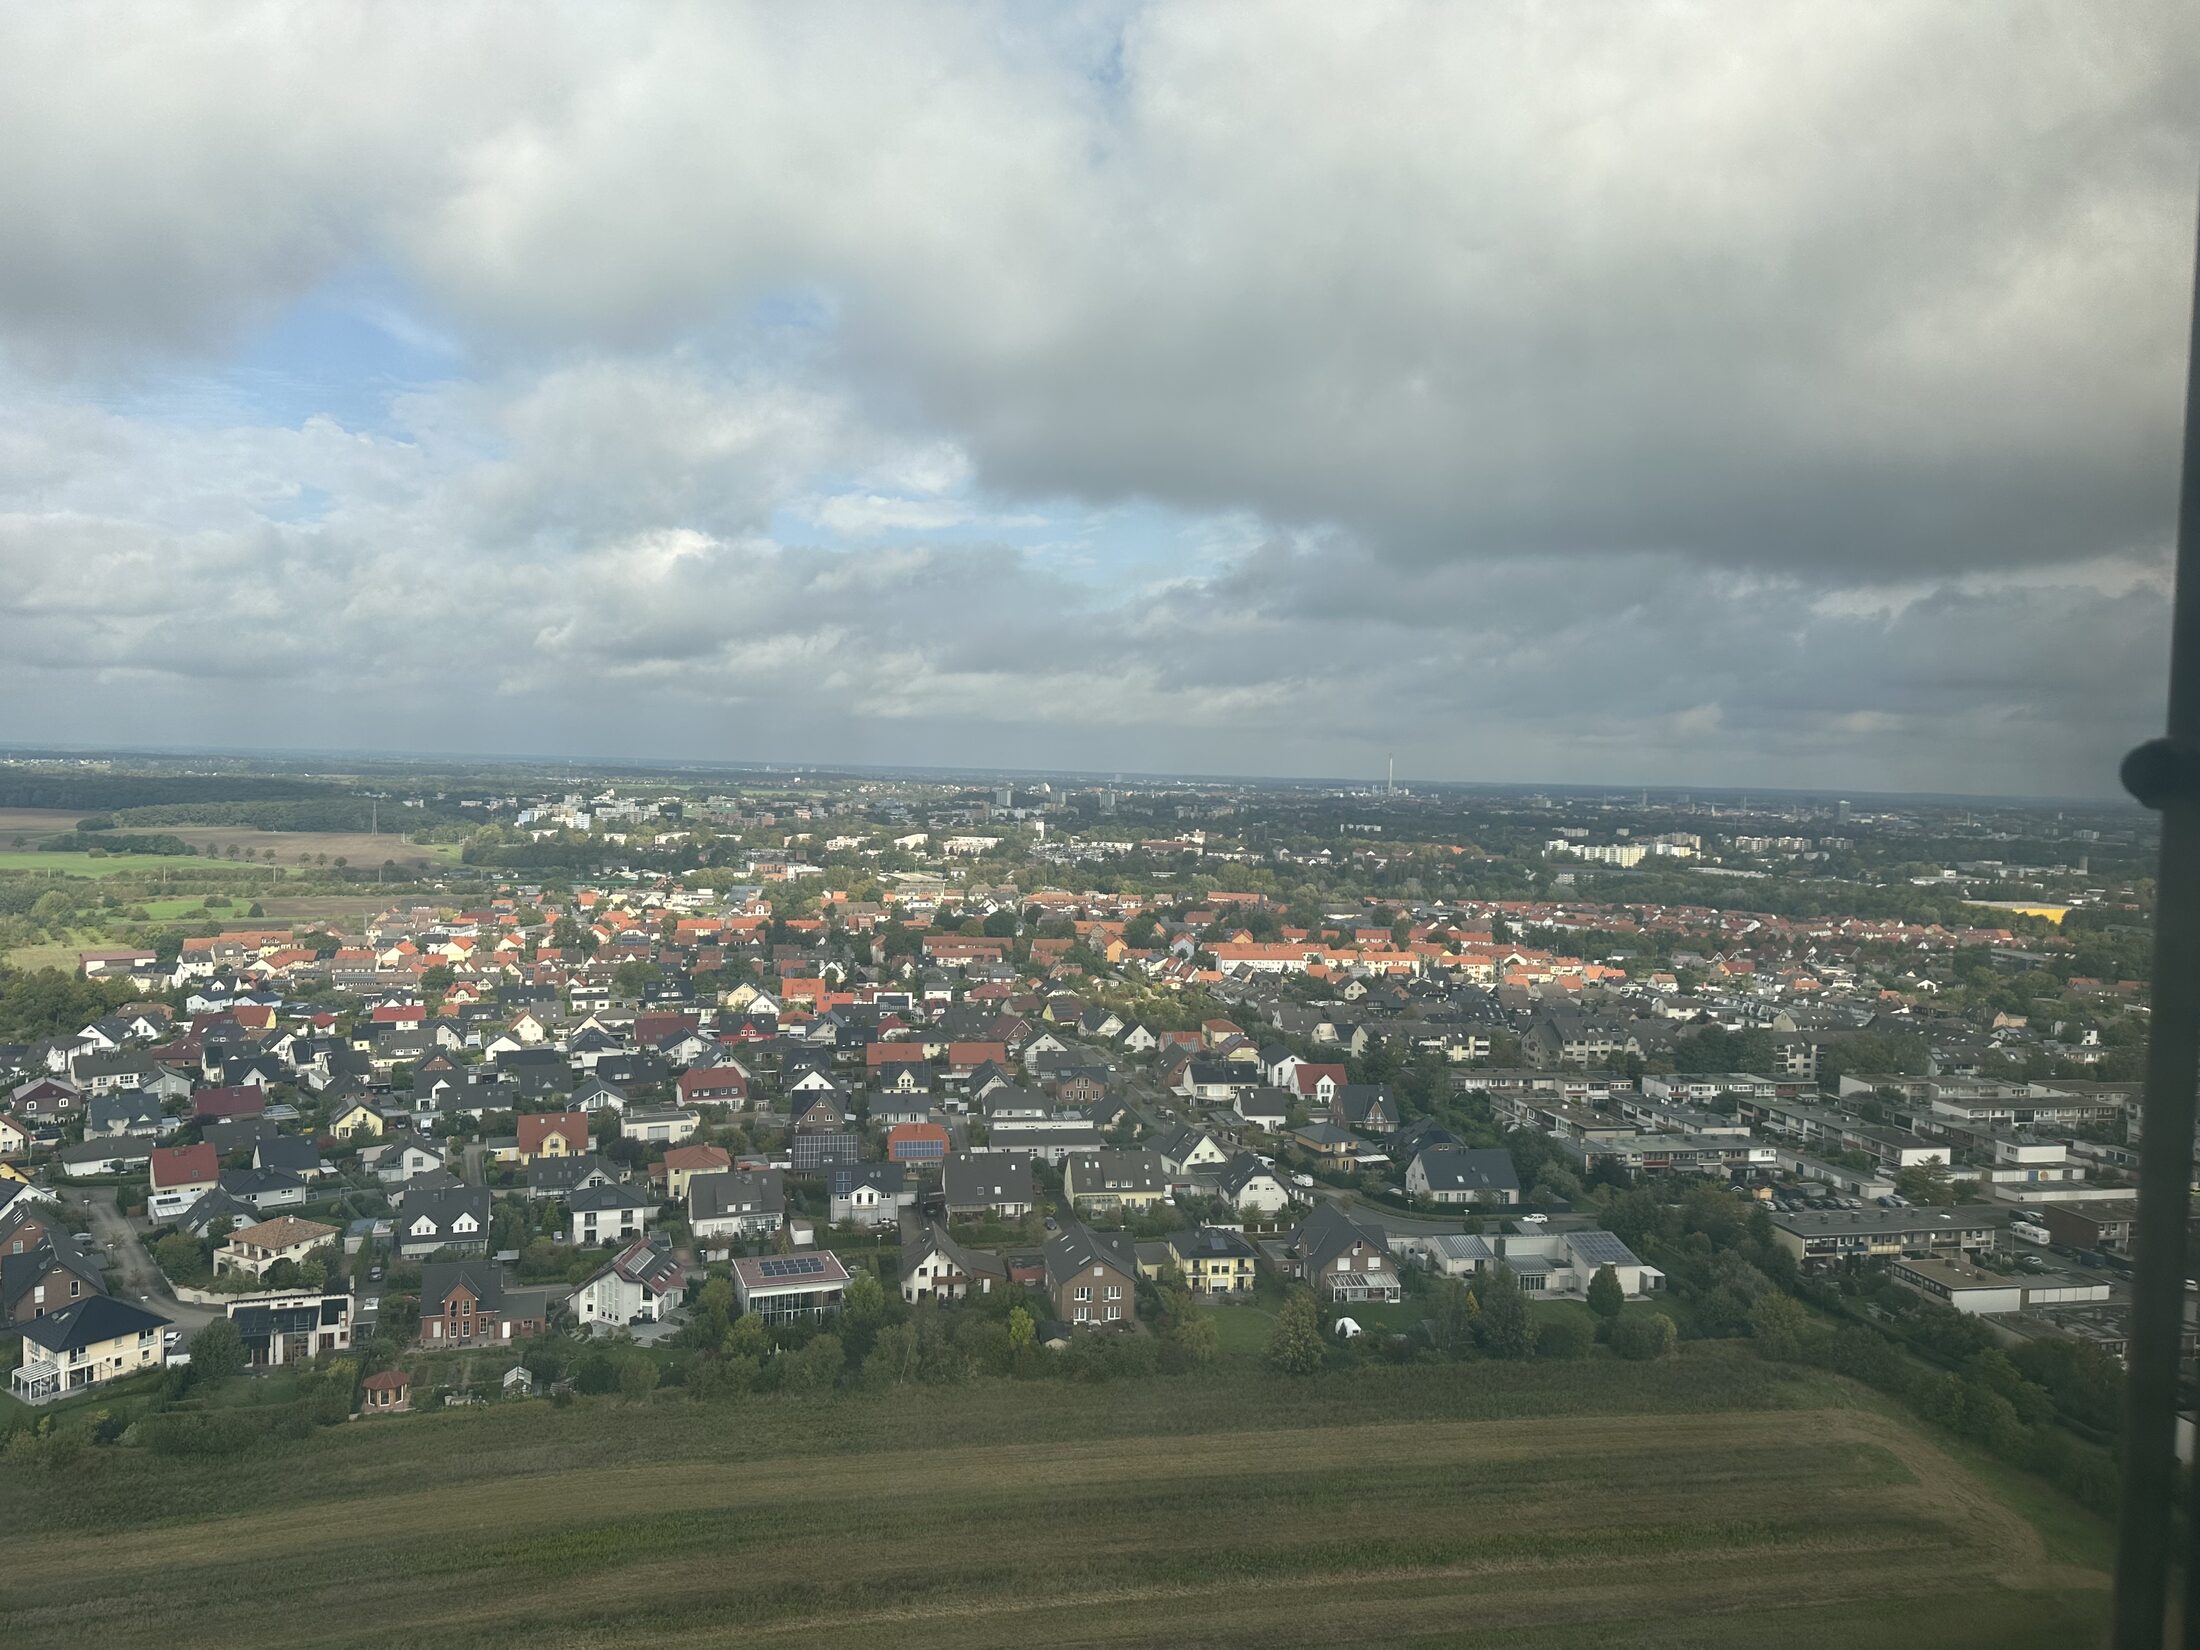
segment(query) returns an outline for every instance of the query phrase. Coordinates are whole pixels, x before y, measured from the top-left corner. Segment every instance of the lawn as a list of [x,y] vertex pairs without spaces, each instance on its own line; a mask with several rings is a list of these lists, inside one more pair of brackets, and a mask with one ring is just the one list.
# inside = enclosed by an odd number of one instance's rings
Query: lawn
[[2043,1647],[2094,1642],[2105,1618],[2104,1576],[2069,1563],[1955,1458],[1829,1378],[1711,1354],[1649,1365],[1371,1367],[1301,1382],[1244,1370],[1096,1386],[988,1381],[962,1389],[694,1405],[677,1393],[379,1419],[206,1458],[99,1448],[62,1470],[0,1475],[0,1534],[11,1556],[0,1594],[11,1650],[92,1643],[116,1650],[281,1641],[288,1645],[589,1646],[861,1643],[869,1646],[1466,1644],[1727,1646],[1772,1643]]
[[1198,1309],[1215,1324],[1221,1353],[1227,1358],[1264,1357],[1276,1320],[1272,1312],[1255,1304],[1241,1303],[1230,1305],[1202,1307]]
[[212,868],[222,868],[225,863],[194,856],[150,854],[116,854],[95,856],[87,852],[68,851],[0,850],[0,871],[25,871],[102,878],[151,872],[165,866],[202,872]]

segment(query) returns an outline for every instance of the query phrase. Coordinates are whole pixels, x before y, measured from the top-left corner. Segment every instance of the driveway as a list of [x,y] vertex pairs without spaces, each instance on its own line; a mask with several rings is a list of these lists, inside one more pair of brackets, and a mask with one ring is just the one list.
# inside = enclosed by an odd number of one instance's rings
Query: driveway
[[218,1309],[178,1302],[145,1248],[139,1232],[119,1210],[117,1189],[107,1186],[69,1194],[89,1216],[91,1233],[103,1260],[112,1260],[119,1268],[118,1296],[148,1307],[173,1321],[186,1342],[199,1328],[221,1314]]

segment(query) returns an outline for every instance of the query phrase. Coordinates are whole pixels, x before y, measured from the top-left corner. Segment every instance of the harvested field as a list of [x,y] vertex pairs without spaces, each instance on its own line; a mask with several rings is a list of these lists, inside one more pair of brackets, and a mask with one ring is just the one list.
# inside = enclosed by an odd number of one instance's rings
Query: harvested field
[[[371,869],[390,859],[403,867],[457,863],[456,845],[418,845],[395,833],[263,831],[243,827],[182,825],[142,828],[174,836],[198,848],[202,855],[235,847],[277,867],[296,869],[301,853],[332,863],[341,856],[355,867]],[[266,856],[271,849],[276,857],[269,863]]]
[[[293,1476],[267,1499],[223,1497],[221,1464],[178,1459],[143,1463],[160,1477],[208,1476],[204,1516],[59,1528],[42,1516],[13,1531],[0,1605],[13,1645],[187,1646],[257,1642],[276,1621],[286,1645],[595,1646],[861,1643],[888,1646],[1337,1644],[1660,1645],[1869,1642],[1895,1646],[2080,1646],[2099,1636],[2105,1576],[2070,1563],[1944,1452],[1896,1419],[1852,1408],[1299,1425],[1098,1438],[1017,1413],[998,1442],[879,1447],[835,1436],[848,1405],[818,1408],[821,1449],[738,1458],[752,1408],[668,1405],[648,1461],[621,1462],[575,1435],[572,1465],[518,1469],[510,1427],[463,1414],[358,1424],[327,1440],[326,1470]],[[412,1486],[364,1453],[384,1440],[400,1454],[433,1449],[445,1463]],[[1006,1393],[1009,1405],[1077,1403],[1076,1388]],[[764,1410],[757,1435],[784,1449],[787,1411]],[[36,1497],[67,1526],[68,1487],[56,1484]],[[556,1434],[585,1418],[525,1405]],[[491,1448],[469,1463],[466,1438],[477,1427]],[[616,1433],[632,1409],[598,1410]]]
[[22,835],[33,838],[74,830],[78,820],[87,816],[81,811],[25,808],[0,808],[0,844],[11,842],[14,836]]

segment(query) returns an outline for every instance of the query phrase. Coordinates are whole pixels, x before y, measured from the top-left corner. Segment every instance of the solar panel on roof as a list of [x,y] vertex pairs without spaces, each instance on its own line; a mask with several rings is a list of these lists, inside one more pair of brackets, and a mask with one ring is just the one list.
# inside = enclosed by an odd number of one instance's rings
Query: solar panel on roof
[[812,1255],[767,1258],[759,1263],[759,1272],[766,1278],[783,1278],[818,1274],[824,1271],[823,1258]]
[[1623,1242],[1614,1234],[1603,1231],[1583,1231],[1569,1235],[1568,1241],[1580,1260],[1593,1264],[1633,1264],[1636,1258]]

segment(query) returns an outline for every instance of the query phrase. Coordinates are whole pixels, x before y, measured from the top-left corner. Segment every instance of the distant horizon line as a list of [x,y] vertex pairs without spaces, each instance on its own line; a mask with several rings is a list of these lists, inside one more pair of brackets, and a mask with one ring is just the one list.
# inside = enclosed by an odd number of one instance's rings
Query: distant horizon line
[[[1114,768],[1040,768],[938,763],[891,764],[667,756],[586,756],[522,752],[376,750],[371,748],[69,743],[0,740],[0,761],[141,758],[173,760],[195,757],[292,763],[352,760],[415,766],[471,762],[598,771],[641,770],[864,777],[929,776],[938,778],[1072,780],[1099,786],[1145,782],[1248,785],[1268,788],[1363,789],[1381,796],[1386,781],[1379,776],[1291,775]],[[1592,792],[1607,796],[1647,793],[1663,800],[1766,797],[1786,800],[1869,801],[2083,808],[2146,814],[2132,798],[1796,787],[1774,785],[1690,784],[1568,780],[1462,780],[1419,776],[1395,781],[1407,790],[1474,790],[1513,793]]]

